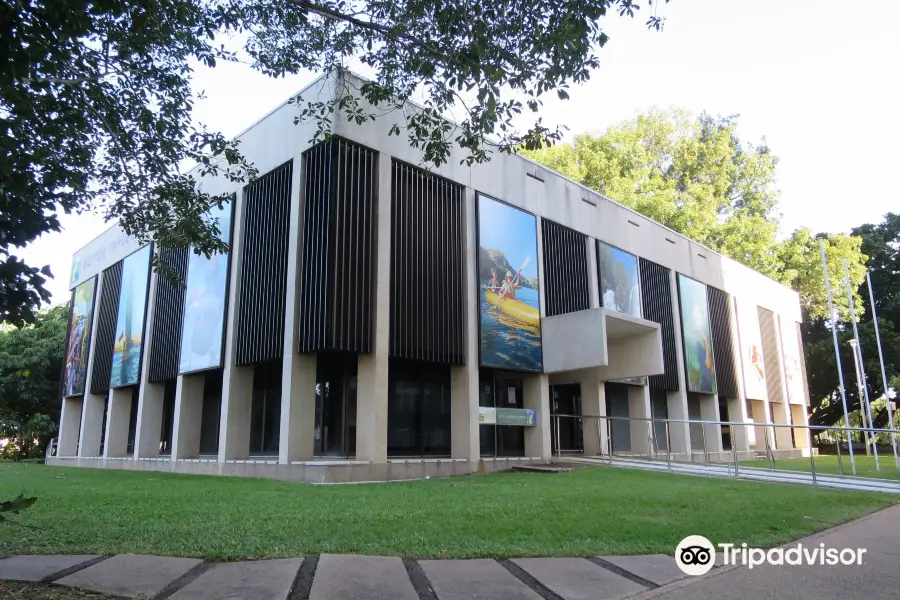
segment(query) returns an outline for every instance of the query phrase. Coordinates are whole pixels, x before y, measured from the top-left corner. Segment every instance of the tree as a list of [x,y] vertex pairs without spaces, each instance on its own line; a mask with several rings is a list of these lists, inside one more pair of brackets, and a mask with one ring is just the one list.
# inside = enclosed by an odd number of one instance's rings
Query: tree
[[[255,69],[275,77],[310,69],[324,72],[342,84],[335,100],[309,102],[298,110],[298,119],[317,119],[319,138],[326,136],[333,118],[346,118],[362,122],[394,112],[393,134],[405,133],[412,145],[422,150],[424,162],[445,163],[453,143],[465,148],[469,162],[487,160],[491,152],[538,146],[561,135],[537,120],[526,132],[517,132],[512,120],[526,109],[538,114],[544,94],[553,92],[565,99],[567,86],[586,81],[598,64],[596,53],[608,40],[600,25],[609,11],[632,17],[642,7],[657,8],[652,0],[594,0],[570,1],[454,0],[407,2],[388,0],[159,0],[94,2],[47,0],[0,4],[0,276],[0,321],[34,320],[36,308],[49,299],[43,284],[50,273],[19,261],[12,253],[43,233],[59,230],[58,214],[93,210],[120,222],[127,233],[162,246],[186,247],[207,255],[227,249],[217,236],[217,224],[201,218],[208,208],[224,199],[203,193],[177,168],[188,161],[200,164],[203,174],[217,174],[235,181],[248,181],[256,173],[235,144],[193,122],[190,77],[195,64],[213,67],[220,61],[246,60]],[[375,73],[374,79],[355,89],[341,76],[349,59],[358,59]],[[441,118],[452,108],[461,108],[464,116],[457,128]],[[420,93],[426,99],[418,109],[408,111],[405,102]],[[242,46],[234,50],[217,41],[234,33]],[[660,29],[663,20],[653,12],[647,18],[648,27]]]
[[[817,240],[808,229],[797,230],[786,241],[778,241],[778,192],[775,186],[775,171],[779,161],[764,142],[758,145],[744,144],[735,133],[737,117],[714,118],[704,113],[695,118],[685,111],[652,111],[612,127],[600,136],[576,135],[572,143],[523,153],[698,242],[799,291],[804,309],[813,317],[828,316]],[[826,249],[831,281],[836,290],[843,280],[842,259],[848,259],[852,280],[857,286],[865,276],[864,259],[858,238],[831,234],[827,236]],[[846,296],[835,295],[836,306],[844,320],[849,312]],[[857,310],[862,310],[861,300],[856,299]]]
[[[881,224],[863,224],[854,229],[852,239],[859,240],[861,252],[867,255],[876,301],[880,333],[889,385],[895,389],[900,388],[900,214],[888,213]],[[832,332],[824,314],[815,316],[803,324],[804,344],[807,362],[808,381],[813,405],[812,422],[822,425],[831,425],[843,416],[834,350]],[[883,395],[884,391],[871,310],[858,311],[860,343],[863,349],[864,369],[869,396],[873,400]],[[848,343],[853,337],[852,326],[847,323],[838,323],[838,333],[843,375],[849,411],[858,410],[860,405],[853,355]],[[887,426],[887,407],[882,403],[874,403],[873,417],[877,426]],[[868,301],[868,292],[863,276],[857,292]],[[834,290],[836,298],[842,296],[846,307],[846,294],[842,285]]]
[[[59,385],[65,348],[69,310],[69,304],[63,304],[37,314],[34,324],[17,327],[7,327],[0,331],[0,437],[11,439],[6,449],[19,457],[30,456],[35,450],[41,451],[55,431],[59,418]],[[33,444],[35,439],[39,440],[38,445]]]

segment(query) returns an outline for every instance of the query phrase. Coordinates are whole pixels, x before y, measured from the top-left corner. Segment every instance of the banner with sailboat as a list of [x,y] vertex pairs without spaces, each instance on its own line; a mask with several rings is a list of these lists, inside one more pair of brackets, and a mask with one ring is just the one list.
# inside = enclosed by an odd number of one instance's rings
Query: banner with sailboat
[[489,197],[479,194],[478,198],[479,276],[481,365],[506,369],[542,372],[542,356],[537,245],[537,225],[535,216]]

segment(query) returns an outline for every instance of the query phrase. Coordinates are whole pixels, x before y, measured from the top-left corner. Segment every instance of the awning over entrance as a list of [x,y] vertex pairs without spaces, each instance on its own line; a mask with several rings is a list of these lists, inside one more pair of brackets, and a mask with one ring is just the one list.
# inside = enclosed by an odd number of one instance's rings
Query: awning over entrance
[[557,373],[592,368],[599,369],[600,379],[607,380],[661,374],[664,370],[660,327],[658,323],[603,308],[595,308],[541,319],[544,373]]

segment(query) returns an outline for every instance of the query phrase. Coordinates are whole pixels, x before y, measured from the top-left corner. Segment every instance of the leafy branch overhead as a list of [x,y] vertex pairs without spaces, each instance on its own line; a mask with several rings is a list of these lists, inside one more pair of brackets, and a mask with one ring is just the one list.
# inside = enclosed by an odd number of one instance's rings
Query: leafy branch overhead
[[[487,160],[491,151],[507,151],[559,139],[560,130],[548,128],[537,116],[525,132],[517,132],[513,121],[523,112],[539,113],[545,93],[566,97],[568,86],[586,81],[598,64],[597,51],[609,40],[601,27],[607,14],[632,17],[645,10],[648,27],[660,29],[663,21],[655,12],[661,0],[593,0],[569,1],[455,0],[399,2],[392,0],[149,0],[140,3],[45,0],[41,2],[0,3],[0,48],[4,57],[0,71],[0,321],[32,321],[39,306],[50,299],[44,285],[51,273],[18,260],[14,253],[44,233],[60,230],[59,214],[92,211],[120,221],[127,232],[141,241],[172,247],[192,246],[203,255],[226,250],[216,235],[217,224],[202,217],[210,206],[223,200],[197,189],[180,167],[195,162],[203,173],[243,183],[257,174],[236,143],[196,122],[190,79],[195,66],[214,67],[224,61],[248,62],[252,68],[274,77],[310,70],[338,76],[354,60],[375,75],[357,89],[346,87],[335,99],[302,106],[299,117],[315,119],[322,138],[336,113],[359,123],[388,112],[398,112],[392,133],[404,131],[427,163],[447,162],[453,143],[462,146],[470,163]],[[442,120],[451,108],[464,111],[457,128]],[[418,110],[406,110],[405,101],[424,98]]]

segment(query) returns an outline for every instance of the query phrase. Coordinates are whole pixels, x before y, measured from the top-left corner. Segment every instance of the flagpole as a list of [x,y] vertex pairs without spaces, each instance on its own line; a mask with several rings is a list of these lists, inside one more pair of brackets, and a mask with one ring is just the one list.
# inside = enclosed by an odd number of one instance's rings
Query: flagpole
[[850,458],[852,475],[856,475],[856,467],[851,433],[849,430],[850,424],[846,398],[842,368],[839,349],[835,315],[833,304],[833,300],[828,271],[824,242],[822,238],[818,238],[826,288],[831,326],[839,380],[839,386],[843,407],[845,421],[848,428],[847,433],[849,454]]
[[880,471],[880,464],[874,428],[874,422],[867,385],[863,359],[862,348],[860,343],[852,289],[850,281],[847,261],[844,257],[842,261],[844,272],[845,285],[848,296],[848,300],[853,328],[854,338],[856,341],[856,350],[854,358],[858,363],[863,395],[860,402],[864,401],[864,407],[863,417],[868,416],[868,423],[871,430],[867,435],[871,435],[873,453],[875,461],[876,471]]
[[[894,420],[893,415],[892,400],[888,395],[888,383],[884,363],[882,347],[879,329],[873,289],[871,281],[870,273],[867,269],[867,283],[869,294],[877,346],[878,350],[881,373],[889,421],[889,428],[894,430]],[[896,466],[900,469],[900,459],[898,459],[898,451],[895,433],[890,434],[892,448]]]

